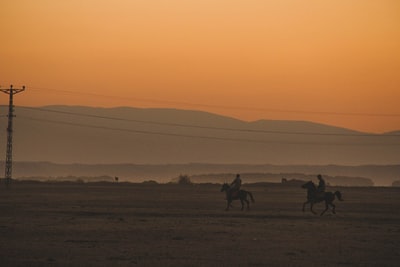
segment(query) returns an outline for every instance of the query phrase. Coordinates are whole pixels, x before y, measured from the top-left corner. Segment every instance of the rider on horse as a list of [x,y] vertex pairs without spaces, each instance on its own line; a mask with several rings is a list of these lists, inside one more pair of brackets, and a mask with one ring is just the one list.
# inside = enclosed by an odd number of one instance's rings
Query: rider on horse
[[236,177],[230,185],[230,187],[228,193],[229,194],[233,197],[234,196],[239,192],[241,186],[242,180],[241,182],[240,174],[237,174]]
[[316,196],[319,197],[323,197],[325,193],[326,183],[325,181],[320,174],[317,177],[319,181],[319,184],[318,184]]

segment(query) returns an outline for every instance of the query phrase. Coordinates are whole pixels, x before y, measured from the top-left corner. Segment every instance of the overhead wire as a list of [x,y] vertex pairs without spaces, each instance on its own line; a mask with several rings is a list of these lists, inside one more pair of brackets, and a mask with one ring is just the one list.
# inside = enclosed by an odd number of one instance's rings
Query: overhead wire
[[[310,132],[300,132],[267,130],[249,129],[245,129],[222,127],[208,126],[188,124],[172,123],[152,121],[131,119],[96,115],[76,112],[56,110],[47,108],[29,107],[18,107],[20,108],[61,114],[102,119],[148,124],[156,125],[191,128],[204,129],[223,131],[240,132],[291,135],[329,136],[358,137],[400,137],[400,135],[394,134],[378,134],[356,133],[332,133]],[[60,121],[32,118],[34,117],[25,117],[26,119],[74,126],[94,128],[108,130],[112,130],[136,133],[157,135],[182,137],[208,139],[217,140],[234,141],[258,143],[274,143],[297,144],[324,145],[324,143],[306,142],[278,141],[270,141],[239,138],[233,138],[209,136],[191,135],[150,131],[136,130],[93,125],[82,124],[71,122]],[[77,94],[83,94],[95,96],[120,98],[122,97],[105,95],[87,92],[79,92],[67,90],[33,87],[33,89],[40,90],[50,90],[58,92]],[[329,114],[354,115],[364,115],[368,116],[372,115],[383,116],[400,116],[400,114],[376,114],[334,113],[330,112]],[[378,144],[374,143],[366,144],[356,144],[330,143],[327,145],[400,145],[399,143],[385,144]],[[191,105],[198,105],[212,107],[209,105],[177,102],[159,101],[165,103],[177,103]],[[248,109],[259,110],[270,110],[266,109],[248,108]],[[247,107],[228,107],[231,108],[242,108],[247,109]],[[327,112],[309,112],[312,113],[320,113],[324,114]],[[211,106],[214,107],[225,108],[222,106]],[[157,100],[146,100],[156,102]],[[286,112],[292,112],[292,111],[286,110]]]
[[31,110],[69,115],[84,117],[104,119],[117,121],[121,121],[139,123],[158,125],[191,128],[205,129],[225,131],[242,132],[256,133],[273,134],[300,135],[332,136],[340,136],[363,137],[400,137],[400,135],[390,134],[381,135],[377,134],[357,133],[332,133],[310,132],[303,132],[295,131],[296,132],[287,131],[265,130],[247,129],[231,128],[225,127],[205,126],[189,124],[171,123],[153,121],[132,119],[123,118],[88,114],[77,112],[64,111],[45,108],[23,107],[19,107],[19,108]]
[[[18,117],[25,119],[63,125],[90,128],[108,130],[141,134],[146,134],[163,136],[180,137],[202,139],[214,140],[223,141],[246,142],[251,143],[274,144],[304,145],[319,145],[324,146],[328,145],[365,146],[365,144],[357,143],[343,144],[345,143],[331,143],[303,142],[293,141],[261,140],[241,138],[220,137],[199,135],[182,134],[161,132],[140,130],[102,126],[71,122],[53,120],[45,119],[40,119],[22,115]],[[392,143],[388,144],[368,144],[368,146],[386,146],[388,145],[393,146],[400,145],[400,143]]]
[[94,96],[100,97],[120,99],[126,100],[128,99],[137,101],[154,103],[161,104],[169,104],[189,106],[203,107],[212,108],[227,109],[240,110],[259,111],[272,112],[289,113],[306,114],[313,114],[332,115],[349,116],[388,117],[400,117],[400,114],[392,113],[369,113],[347,112],[320,111],[301,110],[279,109],[266,108],[252,107],[236,106],[216,105],[197,103],[185,102],[162,100],[144,98],[128,97],[123,97],[111,95],[107,95],[89,92],[72,90],[37,87],[29,87],[35,90],[40,90],[60,92],[75,94]]

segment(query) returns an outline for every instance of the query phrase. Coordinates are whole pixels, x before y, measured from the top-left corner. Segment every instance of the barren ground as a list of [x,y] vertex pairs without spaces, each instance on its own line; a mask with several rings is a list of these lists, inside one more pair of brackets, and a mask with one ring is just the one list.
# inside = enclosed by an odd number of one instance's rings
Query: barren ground
[[[277,185],[263,186],[243,185],[243,189],[251,191],[254,195],[256,202],[250,211],[240,211],[240,203],[235,201],[233,210],[226,212],[224,196],[219,185],[197,185],[191,186],[135,184],[75,184],[69,183],[45,184],[14,183],[8,188],[0,184],[0,266],[241,266],[400,266],[400,188],[327,188],[331,191],[340,190],[345,201],[337,201],[337,215],[328,212],[322,217],[300,211],[307,192],[300,188]],[[324,204],[317,204],[315,210],[321,212]]]

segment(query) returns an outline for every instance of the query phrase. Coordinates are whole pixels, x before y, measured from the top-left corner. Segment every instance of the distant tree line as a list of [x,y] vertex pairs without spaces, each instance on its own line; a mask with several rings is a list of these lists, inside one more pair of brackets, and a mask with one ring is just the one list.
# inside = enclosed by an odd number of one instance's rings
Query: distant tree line
[[[243,183],[258,183],[262,182],[273,183],[280,183],[283,181],[290,181],[293,185],[293,180],[297,184],[301,183],[304,181],[311,181],[317,182],[316,175],[318,174],[287,173],[280,173],[276,174],[272,173],[241,173]],[[371,179],[362,177],[334,176],[322,175],[329,186],[375,186]],[[232,173],[218,173],[216,174],[212,174],[194,175],[190,177],[192,182],[201,183],[209,182],[213,183],[217,183],[230,182],[234,178],[236,174]]]
[[400,180],[396,180],[398,181],[394,181],[392,184],[393,187],[400,187]]

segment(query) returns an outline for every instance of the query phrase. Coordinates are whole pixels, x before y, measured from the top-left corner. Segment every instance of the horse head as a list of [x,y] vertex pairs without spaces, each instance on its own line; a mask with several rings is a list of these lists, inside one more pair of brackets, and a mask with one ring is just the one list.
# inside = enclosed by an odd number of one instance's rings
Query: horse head
[[308,182],[302,185],[302,188],[310,190],[316,190],[316,188],[315,184],[311,181]]
[[227,190],[227,188],[228,190],[230,186],[228,185],[230,184],[225,183],[222,185],[222,187],[220,191],[222,192]]

